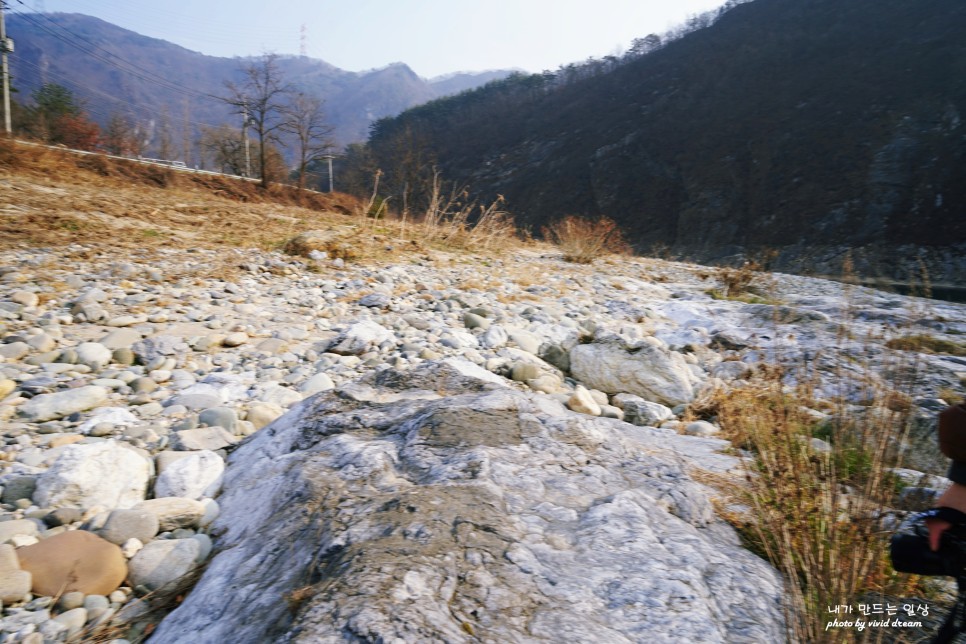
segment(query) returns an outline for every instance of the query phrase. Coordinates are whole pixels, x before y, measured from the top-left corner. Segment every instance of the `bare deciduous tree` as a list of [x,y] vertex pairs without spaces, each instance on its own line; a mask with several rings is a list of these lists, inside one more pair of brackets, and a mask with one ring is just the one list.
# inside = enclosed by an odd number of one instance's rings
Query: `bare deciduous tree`
[[101,138],[101,144],[109,154],[121,156],[136,156],[141,153],[142,147],[137,128],[130,118],[120,114],[112,113],[103,131]]
[[284,118],[281,129],[294,137],[296,145],[298,181],[299,189],[305,189],[306,170],[309,165],[325,157],[334,146],[330,137],[334,129],[325,122],[323,109],[324,101],[317,97],[300,92],[293,92],[288,103],[283,109]]
[[226,125],[217,127],[204,127],[201,133],[200,146],[203,157],[211,158],[216,168],[219,168],[221,172],[242,175],[245,169],[245,159],[242,138],[240,130]]
[[291,88],[284,80],[277,64],[277,54],[267,54],[249,63],[242,70],[242,80],[236,83],[231,81],[224,83],[230,95],[218,98],[232,107],[236,113],[245,118],[258,139],[258,168],[263,188],[268,187],[271,181],[271,174],[268,170],[268,157],[269,143],[278,143],[278,134],[284,123],[285,97],[291,93]]

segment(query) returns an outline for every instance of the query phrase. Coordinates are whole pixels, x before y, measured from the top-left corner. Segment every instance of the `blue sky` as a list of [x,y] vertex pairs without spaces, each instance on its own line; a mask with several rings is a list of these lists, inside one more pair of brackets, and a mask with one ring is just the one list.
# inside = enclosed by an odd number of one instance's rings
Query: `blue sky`
[[633,38],[662,32],[685,21],[688,17],[720,6],[724,0],[261,0],[151,0],[10,0],[6,3],[15,11],[36,10],[75,12],[92,15],[145,35],[160,38],[206,54],[218,56],[245,56],[265,53],[300,54],[304,24],[306,54],[350,71],[360,71],[403,61],[424,78],[453,72],[508,68],[537,72],[593,57],[601,57],[627,48]]

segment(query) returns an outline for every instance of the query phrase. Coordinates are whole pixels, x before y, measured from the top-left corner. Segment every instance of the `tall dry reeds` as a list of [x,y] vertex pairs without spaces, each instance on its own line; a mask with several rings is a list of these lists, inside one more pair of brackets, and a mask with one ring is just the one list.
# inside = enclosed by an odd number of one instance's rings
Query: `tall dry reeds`
[[[830,611],[836,606],[849,605],[854,610],[869,595],[906,596],[923,588],[921,579],[895,573],[888,558],[889,537],[895,526],[895,509],[902,484],[892,470],[900,466],[915,419],[913,400],[921,367],[916,356],[902,351],[876,351],[878,364],[864,363],[859,348],[866,342],[883,343],[883,338],[864,338],[857,325],[843,324],[838,345],[825,350],[841,359],[824,362],[842,366],[837,373],[817,374],[815,355],[798,365],[759,366],[755,379],[716,397],[711,409],[724,433],[745,456],[748,474],[744,483],[730,490],[747,511],[729,516],[753,548],[775,565],[787,580],[786,613],[789,642],[876,642],[876,634],[852,628],[827,628],[838,615]],[[838,391],[831,391],[830,382],[838,383]]]

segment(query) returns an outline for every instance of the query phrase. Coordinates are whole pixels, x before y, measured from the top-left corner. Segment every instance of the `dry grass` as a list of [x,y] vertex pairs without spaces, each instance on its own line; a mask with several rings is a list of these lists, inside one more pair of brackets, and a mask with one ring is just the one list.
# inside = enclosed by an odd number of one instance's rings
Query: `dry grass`
[[543,236],[561,249],[565,261],[583,264],[588,264],[599,258],[613,254],[626,254],[631,251],[615,221],[605,217],[591,220],[575,216],[568,216],[544,228]]
[[0,208],[0,249],[18,246],[60,246],[76,242],[125,248],[214,248],[227,246],[272,249],[301,230],[344,221],[356,201],[345,195],[313,195],[297,206],[298,195],[282,185],[266,193],[253,183],[228,178],[180,173],[173,170],[111,160],[98,156],[84,157],[57,150],[25,146],[0,140]]
[[401,221],[405,232],[416,235],[420,239],[448,247],[474,251],[497,252],[521,245],[521,241],[511,215],[503,209],[503,197],[499,197],[488,205],[467,202],[468,194],[465,190],[454,189],[449,195],[445,194],[442,180],[436,171],[432,182],[429,205],[416,226],[405,229],[406,220]]
[[891,339],[886,343],[886,347],[897,350],[925,353],[943,354],[961,357],[966,356],[966,345],[928,335],[912,335]]
[[[881,518],[894,505],[901,486],[889,469],[901,464],[896,448],[907,441],[913,408],[899,386],[872,379],[860,384],[873,395],[863,413],[838,400],[816,400],[805,378],[796,377],[797,387],[790,388],[780,367],[762,368],[749,385],[717,395],[700,413],[715,415],[726,437],[749,454],[746,483],[729,488],[734,501],[750,509],[744,516],[728,516],[747,540],[749,546],[773,563],[787,579],[786,610],[789,642],[854,642],[870,636],[850,629],[824,630],[830,618],[828,606],[857,603],[869,592],[904,597],[924,590],[919,578],[894,573],[887,556],[889,528]],[[828,414],[823,420],[811,411],[820,408]]]
[[737,494],[756,518],[740,526],[753,548],[765,556],[789,579],[787,613],[790,641],[853,641],[854,631],[825,632],[828,606],[853,603],[869,591],[896,591],[904,582],[891,570],[886,553],[887,535],[878,522],[878,511],[892,502],[896,486],[884,476],[899,419],[883,420],[880,427],[837,427],[832,430],[830,453],[811,449],[809,442],[816,429],[814,422],[800,412],[799,399],[783,392],[779,382],[773,380],[733,393],[721,401],[718,419],[726,433],[735,443],[755,454],[747,487]]
[[383,260],[408,252],[422,253],[431,248],[494,252],[520,244],[511,217],[501,209],[499,201],[485,208],[442,199],[419,223],[366,217],[366,203],[346,194],[301,193],[292,186],[274,185],[267,191],[255,183],[234,178],[195,174],[110,159],[103,156],[80,156],[64,151],[1,140],[0,153],[0,248],[65,246],[73,243],[113,251],[170,248],[252,248],[277,251],[298,234],[311,230],[339,231],[326,250],[330,256],[351,260]]
[[[726,299],[737,300],[752,303],[763,303],[773,300],[774,281],[766,271],[763,263],[755,260],[749,260],[736,267],[726,266],[717,267],[714,271],[714,275],[720,286],[709,291],[710,295],[717,299]],[[701,280],[711,276],[706,273],[698,273]]]

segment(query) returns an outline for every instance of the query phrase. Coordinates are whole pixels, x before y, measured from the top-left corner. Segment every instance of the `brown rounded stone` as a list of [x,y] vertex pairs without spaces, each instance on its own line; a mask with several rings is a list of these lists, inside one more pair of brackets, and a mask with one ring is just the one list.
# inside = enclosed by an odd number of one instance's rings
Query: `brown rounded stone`
[[21,569],[32,573],[32,589],[35,594],[46,596],[56,596],[67,592],[78,591],[90,595],[108,595],[119,587],[127,577],[127,563],[119,547],[87,531],[75,530],[52,536],[33,545],[16,549]]

